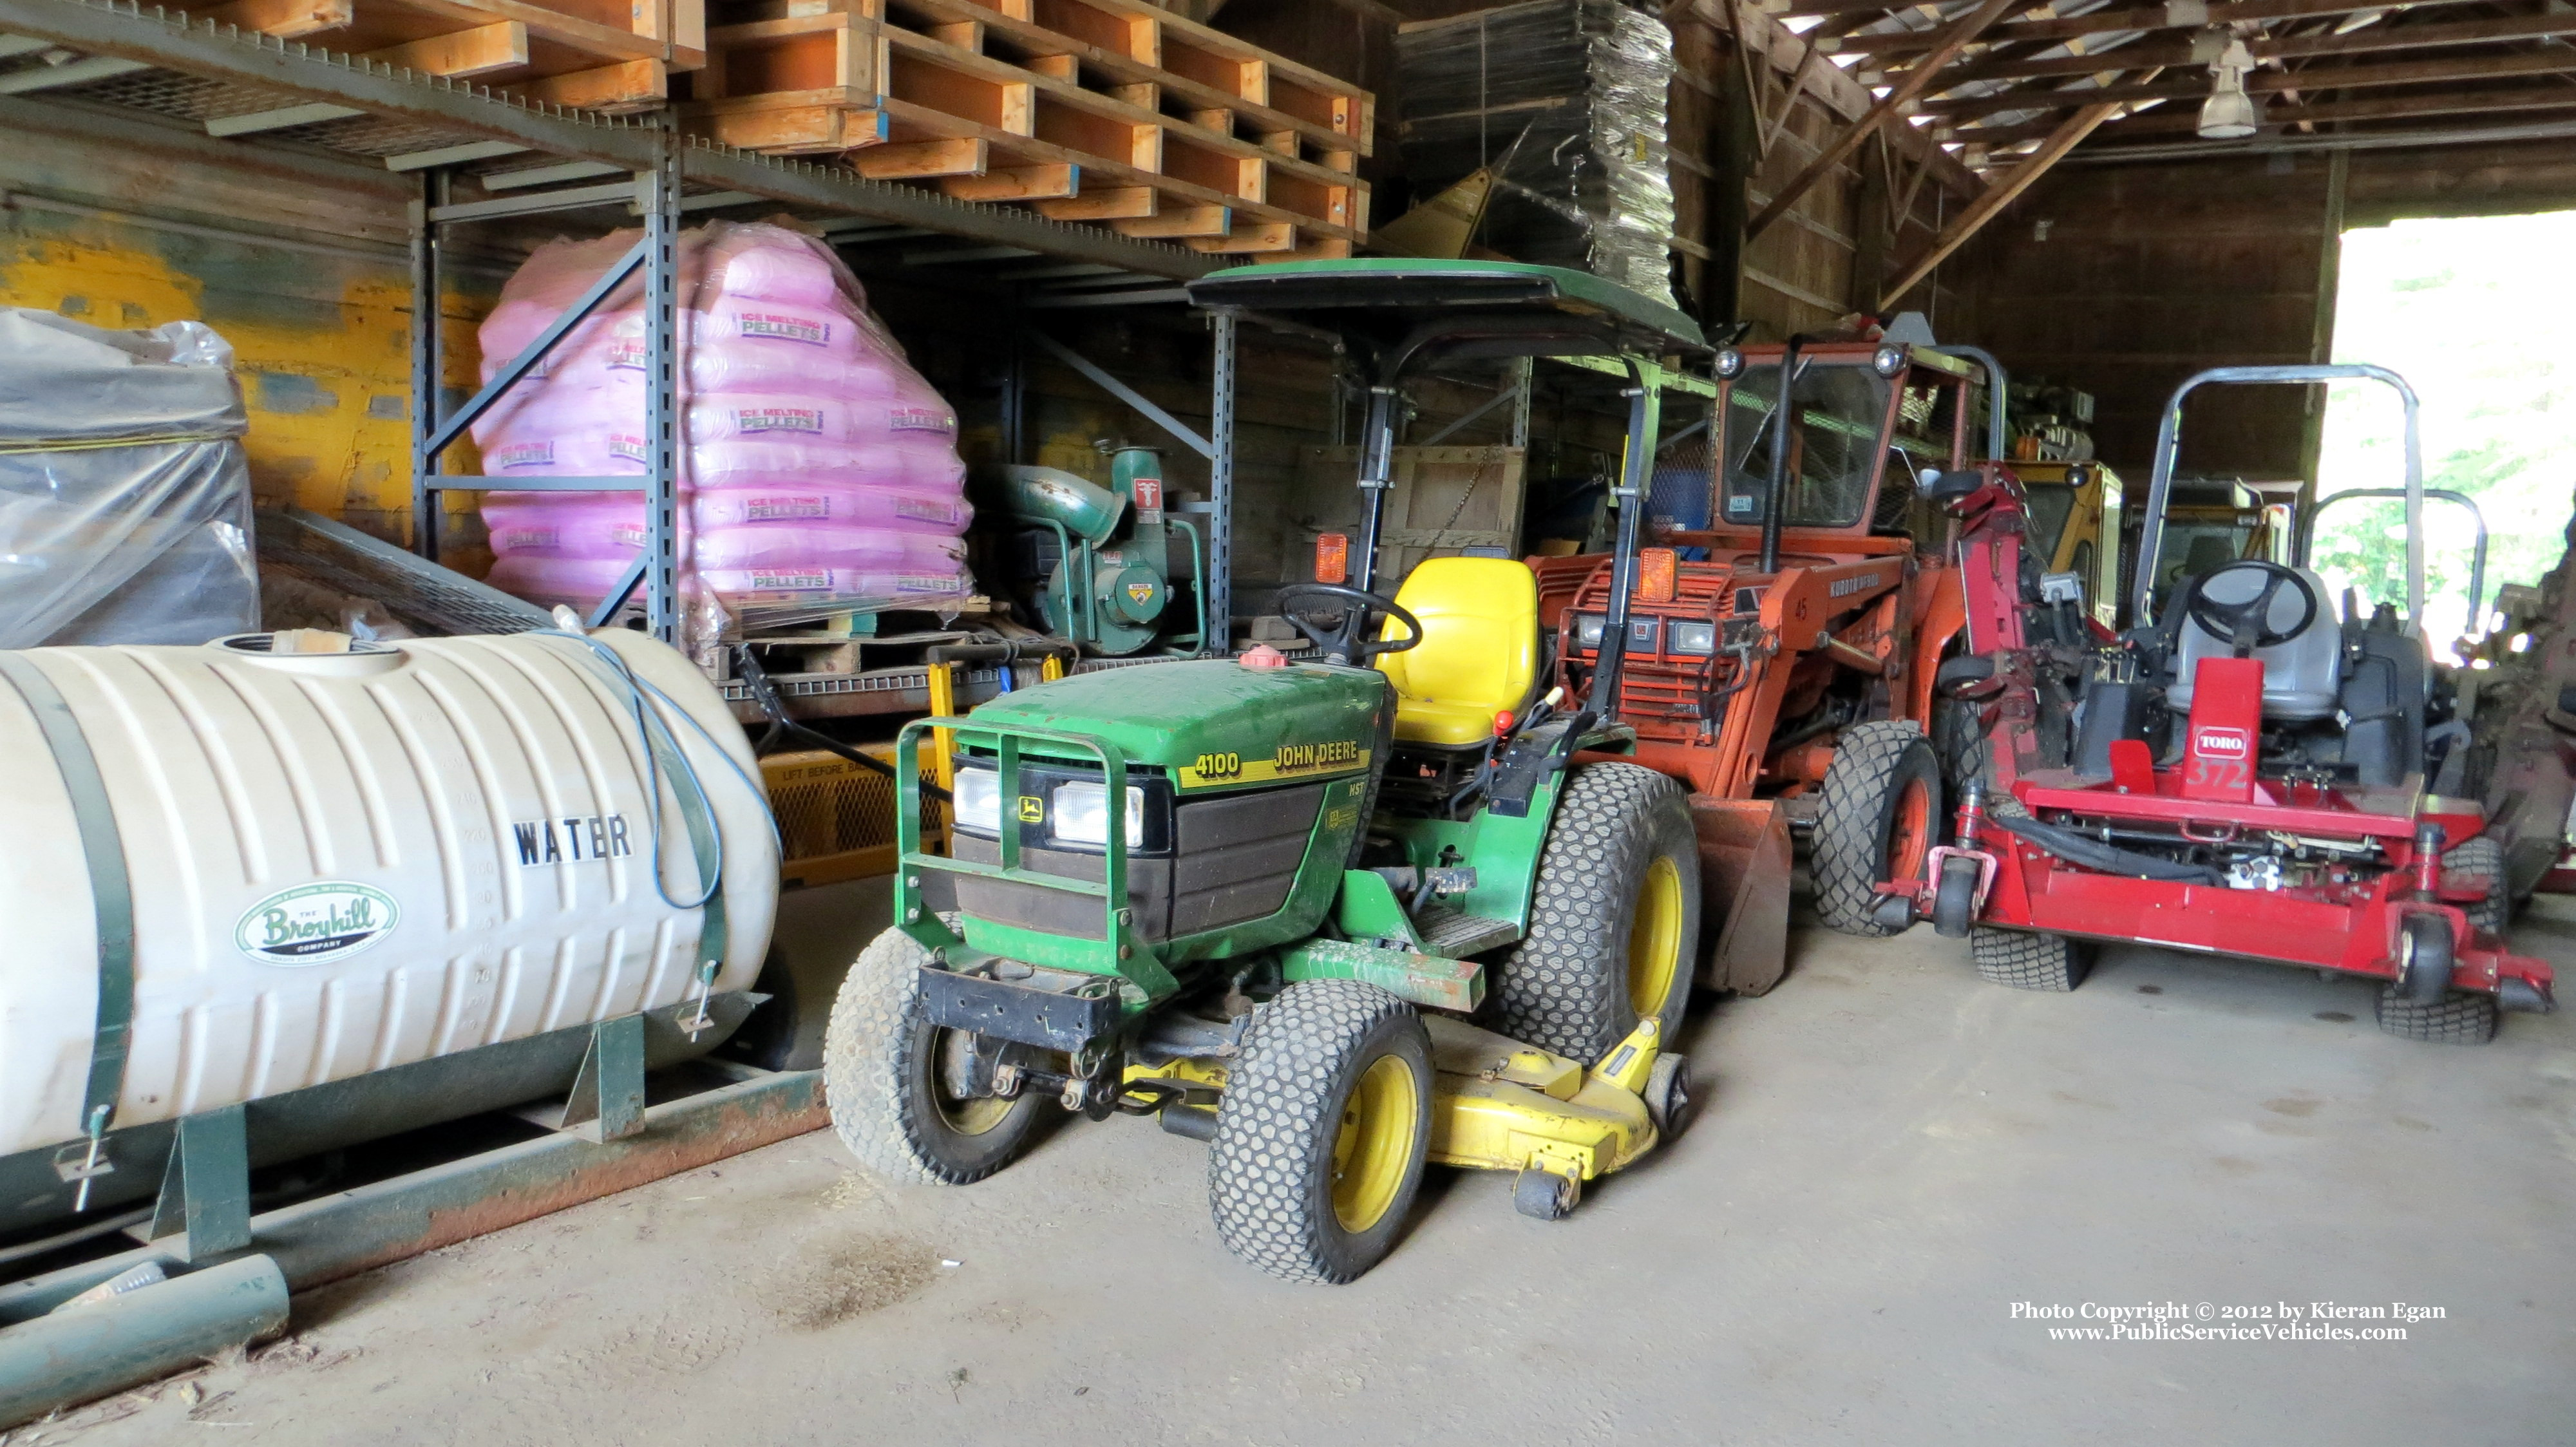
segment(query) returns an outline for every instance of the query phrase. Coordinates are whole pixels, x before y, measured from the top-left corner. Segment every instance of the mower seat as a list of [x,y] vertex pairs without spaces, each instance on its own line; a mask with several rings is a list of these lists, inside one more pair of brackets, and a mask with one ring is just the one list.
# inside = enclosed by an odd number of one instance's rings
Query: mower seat
[[[2342,635],[2332,596],[2322,578],[2312,570],[2298,569],[2318,604],[2313,617],[2286,641],[2253,650],[2251,656],[2265,665],[2261,715],[2267,720],[2292,723],[2310,722],[2335,715],[2340,703]],[[2167,691],[2168,705],[2178,713],[2188,713],[2193,696],[2197,662],[2204,657],[2232,657],[2232,646],[2186,613],[2179,621],[2174,660],[2175,682]],[[2251,602],[2266,580],[2261,568],[2225,566],[2211,572],[2200,584],[2203,595],[2220,604]],[[2294,590],[2284,586],[2273,598],[2266,623],[2274,629],[2296,625],[2305,606]],[[2178,589],[2175,607],[2191,593]]]
[[[1538,646],[1536,579],[1528,566],[1518,560],[1468,557],[1433,557],[1418,563],[1399,591],[1395,601],[1422,624],[1423,640],[1411,650],[1381,655],[1376,663],[1398,693],[1394,733],[1397,743],[1446,748],[1480,747],[1493,736],[1496,713],[1521,709],[1535,681]],[[1382,637],[1400,637],[1403,627],[1390,618]]]

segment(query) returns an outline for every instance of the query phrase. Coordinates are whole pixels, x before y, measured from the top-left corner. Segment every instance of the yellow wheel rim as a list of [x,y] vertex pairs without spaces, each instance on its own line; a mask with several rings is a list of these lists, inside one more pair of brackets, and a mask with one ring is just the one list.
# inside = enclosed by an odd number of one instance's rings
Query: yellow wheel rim
[[1628,979],[1630,1004],[1641,1018],[1660,1015],[1680,974],[1684,908],[1680,871],[1670,856],[1657,856],[1651,864],[1635,901],[1629,940]]
[[1422,1111],[1418,1085],[1404,1058],[1390,1053],[1375,1060],[1356,1081],[1345,1103],[1333,1154],[1333,1208],[1344,1231],[1362,1233],[1377,1225],[1392,1207],[1410,1167]]
[[[933,1066],[929,1083],[931,1099],[941,1119],[949,1130],[964,1136],[982,1135],[1001,1125],[1015,1104],[1013,1100],[990,1096],[955,1096],[948,1089],[946,1070]],[[964,1049],[965,1039],[959,1032],[942,1029],[938,1033],[935,1049],[943,1066],[950,1052]]]

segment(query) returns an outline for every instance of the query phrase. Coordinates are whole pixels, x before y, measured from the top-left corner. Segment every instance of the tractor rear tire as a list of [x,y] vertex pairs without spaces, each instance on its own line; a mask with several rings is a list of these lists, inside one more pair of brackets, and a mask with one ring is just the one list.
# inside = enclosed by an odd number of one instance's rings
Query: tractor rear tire
[[963,1037],[928,1022],[918,984],[928,951],[899,929],[889,928],[868,945],[851,968],[837,996],[824,1045],[824,1081],[835,1132],[861,1163],[890,1181],[965,1185],[1006,1167],[1023,1150],[1041,1107],[1040,1096],[1025,1093],[1015,1098],[953,1096],[940,1080],[939,1057]]
[[1220,1237],[1236,1256],[1268,1274],[1292,1281],[1339,1284],[1354,1280],[1387,1256],[1406,1223],[1426,1162],[1434,1099],[1429,1034],[1412,1006],[1377,986],[1353,980],[1325,979],[1291,984],[1260,1009],[1248,1029],[1219,1106],[1209,1163],[1210,1208]]
[[1819,916],[1831,929],[1861,937],[1886,937],[1906,927],[1881,913],[1877,883],[1918,877],[1943,822],[1941,773],[1931,742],[1913,721],[1882,719],[1843,729],[1825,776],[1811,859]]
[[1598,763],[1574,769],[1559,799],[1542,850],[1530,913],[1530,933],[1490,973],[1502,1034],[1588,1066],[1596,1063],[1650,1015],[1660,1019],[1657,1049],[1673,1050],[1698,963],[1702,900],[1697,839],[1683,787],[1666,776],[1630,763]]
[[1989,982],[2011,988],[2040,992],[2063,993],[2077,989],[2089,967],[2089,951],[2083,943],[2063,935],[1976,927],[1970,935],[1971,952],[1980,975]]
[[2381,1030],[2397,1037],[2427,1042],[2472,1045],[2489,1043],[2496,1033],[2498,1020],[2497,998],[2481,992],[2453,991],[2438,1001],[2427,1005],[2407,1000],[2393,987],[2381,993],[2376,1005],[2376,1018]]
[[2445,873],[2466,876],[2483,876],[2489,881],[2487,895],[2479,902],[2461,906],[2471,925],[2479,931],[2501,937],[2509,921],[2513,906],[2507,887],[2504,849],[2499,839],[2484,834],[2471,838],[2445,854],[2441,865]]

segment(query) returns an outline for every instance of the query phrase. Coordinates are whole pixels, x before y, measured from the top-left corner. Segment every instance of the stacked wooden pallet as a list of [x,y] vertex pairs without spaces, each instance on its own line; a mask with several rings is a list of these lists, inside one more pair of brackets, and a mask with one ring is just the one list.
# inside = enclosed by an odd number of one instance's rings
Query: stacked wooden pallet
[[669,75],[705,64],[704,0],[224,0],[186,6],[198,14],[283,39],[297,39],[425,74],[474,81],[532,101],[616,113],[662,107],[670,94]]
[[1367,232],[1367,189],[1355,172],[1369,148],[1373,103],[1368,93],[1139,0],[717,0],[708,67],[693,78],[695,124],[720,141],[776,154],[841,154],[865,176],[926,182],[963,200],[1024,202],[1054,219],[1103,223],[1127,235],[1176,239],[1205,252],[1345,257]]

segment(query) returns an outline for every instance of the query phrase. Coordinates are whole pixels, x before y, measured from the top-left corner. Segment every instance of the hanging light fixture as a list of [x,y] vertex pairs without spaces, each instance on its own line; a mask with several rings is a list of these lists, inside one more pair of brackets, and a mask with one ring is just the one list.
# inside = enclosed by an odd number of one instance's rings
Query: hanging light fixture
[[2214,77],[2212,92],[2201,109],[2197,130],[2200,138],[2216,140],[2240,139],[2256,133],[2259,109],[2245,90],[2244,76],[2255,64],[2242,38],[2230,38],[2211,67]]

